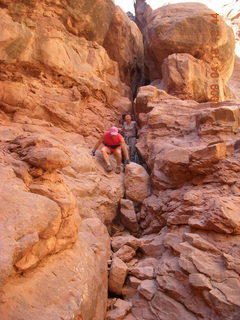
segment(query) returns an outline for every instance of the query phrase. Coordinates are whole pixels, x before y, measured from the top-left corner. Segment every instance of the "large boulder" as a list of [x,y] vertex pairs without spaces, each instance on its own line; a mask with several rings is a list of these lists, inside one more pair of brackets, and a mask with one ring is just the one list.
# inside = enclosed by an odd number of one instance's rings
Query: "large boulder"
[[[4,299],[1,299],[0,306],[1,315],[2,319],[35,319],[40,320],[44,319],[55,320],[60,318],[67,319],[73,316],[79,319],[94,320],[104,319],[107,305],[107,271],[106,266],[109,253],[109,237],[106,229],[98,219],[86,219],[83,223],[76,243],[72,249],[60,252],[58,255],[53,255],[33,272],[29,273],[13,278],[4,285],[1,289]],[[23,238],[16,241],[24,243]],[[44,220],[45,215],[37,218]],[[35,216],[39,212],[35,211]]]
[[[167,5],[148,13],[142,25],[142,29],[144,38],[146,74],[150,81],[163,78],[167,90],[173,93],[174,87],[184,85],[186,90],[189,85],[189,95],[184,98],[193,98],[200,102],[204,100],[198,97],[204,91],[205,101],[209,100],[210,90],[210,84],[218,84],[220,93],[216,99],[222,101],[231,94],[225,86],[232,73],[234,64],[234,52],[235,44],[233,31],[224,21],[222,17],[218,16],[217,19],[212,16],[214,12],[204,5],[199,3],[180,3]],[[165,68],[162,70],[164,60],[174,53],[189,54],[197,60],[191,61],[185,61],[181,67],[180,61],[175,61],[171,63],[171,67],[173,75],[169,77],[166,71],[166,65],[170,64],[165,61]],[[195,86],[190,75],[191,73],[195,76],[199,73],[203,75],[199,84]],[[138,8],[143,6],[143,1],[138,1],[136,5],[136,11],[137,17],[141,22],[143,17]],[[166,83],[173,81],[172,77],[177,73],[178,81],[173,85]],[[191,86],[197,91],[196,96],[191,96],[192,91]],[[174,67],[173,63],[176,63],[180,68]],[[180,75],[184,78],[180,80]]]
[[124,183],[126,190],[126,196],[132,200],[142,203],[145,198],[149,196],[151,192],[150,187],[150,179],[148,174],[146,170],[141,166],[132,162],[128,165],[127,166],[125,170]]
[[[5,184],[0,184],[1,194],[1,199],[0,203],[1,209],[1,246],[3,251],[1,257],[1,262],[0,279],[2,284],[6,279],[14,270],[14,265],[20,261],[32,247],[35,244],[46,246],[45,250],[38,250],[38,252],[32,259],[24,269],[35,266],[43,257],[54,252],[56,243],[56,235],[61,223],[61,211],[57,204],[51,200],[45,197],[27,192],[16,186],[11,187]],[[40,234],[48,229],[53,229],[50,235],[42,240]],[[8,183],[12,180],[14,184],[14,172],[13,177],[8,179]]]
[[214,88],[217,93],[217,97],[219,101],[223,101],[228,97],[232,97],[231,93],[226,89],[222,78],[217,78],[214,80],[209,76],[212,72],[210,67],[207,63],[202,60],[196,59],[191,54],[176,53],[178,54],[173,54],[164,59],[162,66],[162,75],[163,77],[159,87],[174,96],[176,96],[184,100],[194,100],[200,102],[210,101],[213,97]]
[[[214,18],[210,15],[215,13],[205,5],[198,3],[183,3],[179,4],[171,4],[152,11],[150,22],[146,26],[144,30],[144,39],[146,52],[153,58],[155,68],[149,69],[151,81],[161,76],[161,66],[164,59],[171,54],[176,53],[189,53],[194,57],[209,63],[211,67],[218,65],[221,69],[220,74],[226,82],[232,73],[234,60],[234,47],[235,45],[233,32],[219,15],[217,23],[214,23]],[[212,49],[218,49],[218,56],[213,58],[213,54]],[[220,40],[214,35],[215,31],[219,36]]]

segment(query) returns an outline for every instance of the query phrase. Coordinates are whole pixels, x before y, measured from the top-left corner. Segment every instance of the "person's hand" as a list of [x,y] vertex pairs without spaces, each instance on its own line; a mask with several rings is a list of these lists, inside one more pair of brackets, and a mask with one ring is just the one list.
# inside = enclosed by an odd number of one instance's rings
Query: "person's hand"
[[95,156],[96,151],[92,151],[89,153],[93,156]]
[[126,166],[128,164],[130,164],[130,160],[126,160],[125,162]]

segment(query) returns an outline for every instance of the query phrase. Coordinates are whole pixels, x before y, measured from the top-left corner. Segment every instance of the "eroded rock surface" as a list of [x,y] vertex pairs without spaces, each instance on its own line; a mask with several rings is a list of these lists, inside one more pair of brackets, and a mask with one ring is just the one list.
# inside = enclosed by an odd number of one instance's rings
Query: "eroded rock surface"
[[[107,127],[118,124],[122,114],[131,110],[131,97],[141,80],[143,56],[142,37],[134,23],[110,0],[86,1],[18,1],[0,0],[0,176],[1,241],[0,274],[1,294],[0,309],[2,320],[56,320],[60,319],[91,320],[154,320],[158,319],[225,320],[239,320],[240,310],[239,298],[240,277],[239,241],[240,231],[239,207],[240,183],[239,177],[240,143],[240,104],[238,100],[224,100],[233,96],[225,85],[233,70],[234,54],[233,33],[220,17],[216,28],[220,35],[219,41],[211,33],[210,10],[199,4],[182,4],[167,6],[154,11],[142,0],[136,2],[137,21],[144,34],[146,59],[148,70],[147,79],[154,80],[149,86],[139,88],[134,107],[141,126],[137,147],[146,167],[132,163],[126,166],[124,174],[105,173],[99,151],[94,158],[89,153],[97,139]],[[209,70],[217,64],[221,68],[218,79],[220,104],[202,103],[209,100]],[[219,50],[219,56],[212,60],[212,49]],[[108,287],[113,298],[107,300]]]
[[[211,15],[215,13],[205,5],[198,3],[186,3],[166,5],[156,10],[150,10],[148,5],[142,0],[136,1],[136,16],[143,33],[145,52],[145,64],[149,81],[154,81],[153,84],[182,99],[191,99],[201,102],[210,101],[210,87],[213,82],[219,86],[219,91],[218,101],[222,101],[232,96],[225,84],[229,79],[232,73],[234,64],[234,50],[235,44],[233,31],[224,21],[222,17],[218,16],[217,23]],[[213,75],[214,67],[216,73]]]
[[[238,282],[240,282],[238,265],[239,217],[239,196],[240,192],[239,169],[240,103],[236,100],[226,101],[218,104],[200,103],[190,100],[183,101],[167,95],[161,90],[149,86],[140,88],[135,108],[140,111],[139,116],[142,123],[141,134],[137,147],[151,170],[152,194],[143,201],[138,219],[141,235],[138,240],[139,254],[133,266],[129,266],[128,276],[122,291],[123,296],[132,303],[131,315],[138,319],[193,319],[224,320],[227,313],[231,319],[237,320],[240,313]],[[121,242],[130,244],[130,236],[117,236],[113,238],[113,248]]]
[[[110,239],[107,228],[115,218],[119,202],[124,194],[123,176],[114,173],[107,175],[102,167],[99,152],[94,159],[89,153],[93,145],[105,129],[119,122],[123,113],[129,111],[131,106],[131,88],[122,82],[120,77],[121,65],[111,59],[102,45],[107,34],[115,11],[113,0],[93,1],[16,1],[0,0],[0,161],[1,183],[0,187],[1,225],[0,239],[2,251],[0,261],[1,296],[0,305],[2,319],[74,319],[95,320],[104,319],[107,307],[107,292],[108,288],[107,265],[110,255]],[[131,23],[125,19],[125,24]]]
[[116,6],[115,9],[112,21],[107,34],[104,41],[103,45],[106,49],[111,59],[118,62],[120,74],[122,81],[130,86],[132,90],[133,94],[135,94],[138,87],[143,84],[144,60],[144,52],[142,34],[135,23],[128,18],[126,14],[122,11],[120,7]]

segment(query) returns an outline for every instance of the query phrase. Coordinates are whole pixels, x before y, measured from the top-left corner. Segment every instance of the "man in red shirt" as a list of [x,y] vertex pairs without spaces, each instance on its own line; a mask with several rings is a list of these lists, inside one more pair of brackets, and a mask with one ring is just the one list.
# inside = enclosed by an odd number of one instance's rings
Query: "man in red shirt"
[[98,141],[94,147],[91,153],[93,155],[95,155],[95,153],[98,148],[101,144],[102,143],[105,145],[101,150],[102,155],[105,163],[106,163],[106,171],[111,173],[112,169],[109,159],[109,154],[114,154],[115,157],[117,162],[117,166],[115,171],[118,175],[121,171],[122,152],[122,149],[126,160],[127,165],[129,162],[129,156],[127,148],[124,139],[122,135],[118,133],[118,128],[116,127],[112,127],[107,131],[105,131],[101,138]]

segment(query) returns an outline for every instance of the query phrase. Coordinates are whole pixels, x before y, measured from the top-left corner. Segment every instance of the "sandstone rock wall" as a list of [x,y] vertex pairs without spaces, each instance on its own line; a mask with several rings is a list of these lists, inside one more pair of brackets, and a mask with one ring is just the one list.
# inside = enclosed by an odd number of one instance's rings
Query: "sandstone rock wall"
[[[149,79],[154,80],[152,84],[139,89],[134,105],[141,127],[137,147],[146,167],[133,163],[127,166],[124,174],[105,173],[99,151],[94,159],[88,152],[104,129],[113,124],[117,125],[123,113],[131,110],[131,98],[142,78],[143,46],[139,30],[111,0],[83,1],[62,0],[20,1],[0,0],[0,212],[0,240],[1,244],[0,271],[0,311],[2,320],[55,320],[60,319],[91,320],[153,320],[157,319],[226,320],[240,320],[239,290],[239,241],[240,227],[239,210],[240,100],[224,100],[232,96],[225,85],[233,70],[233,34],[220,18],[217,27],[221,36],[217,43],[211,35],[212,25],[207,22],[211,11],[201,5],[189,4],[168,6],[154,12],[143,0],[136,1],[137,20],[144,33],[146,58]],[[209,70],[216,64],[222,67],[218,80],[220,104],[209,103]],[[210,54],[212,49],[218,49],[222,54],[213,61]],[[107,288],[116,297],[107,301]]]
[[89,149],[80,135],[68,132],[53,126],[43,126],[41,122],[21,124],[6,120],[0,125],[1,139],[0,152],[1,174],[1,217],[0,221],[1,229],[1,294],[0,307],[2,319],[57,319],[61,317],[65,319],[75,318],[92,319],[104,319],[107,300],[107,262],[109,258],[109,251],[110,241],[106,226],[110,224],[115,216],[119,200],[123,195],[123,183],[120,178],[113,174],[111,188],[108,179],[99,163],[89,155]]
[[144,52],[142,35],[136,24],[128,18],[126,14],[122,11],[120,7],[116,7],[112,21],[107,34],[105,38],[103,46],[105,47],[111,59],[118,62],[120,72],[120,76],[123,82],[128,84],[131,87],[133,95],[135,95],[138,87],[143,84],[144,60]]
[[[103,131],[113,124],[117,125],[123,113],[131,109],[131,88],[121,81],[119,71],[120,65],[111,59],[102,45],[107,34],[115,11],[113,1],[15,1],[0,0],[0,160],[1,182],[0,205],[1,243],[0,274],[1,292],[0,307],[2,319],[72,319],[97,320],[104,319],[107,305],[107,265],[110,241],[107,229],[115,217],[119,201],[124,196],[123,178],[113,174],[109,186],[109,177],[104,173],[99,155],[94,159],[89,154],[90,149]],[[132,64],[130,57],[125,63]]]
[[[126,173],[126,181],[131,178],[131,183],[125,184],[128,197],[134,201],[134,205],[125,202],[121,203],[121,221],[124,228],[119,225],[114,227],[114,235],[112,243],[113,261],[111,274],[124,272],[124,277],[117,280],[121,285],[121,295],[132,304],[130,314],[122,319],[149,319],[153,320],[160,319],[170,320],[185,319],[225,320],[226,318],[237,320],[240,314],[239,289],[238,249],[240,226],[239,212],[240,196],[239,165],[240,155],[239,151],[240,131],[240,102],[236,100],[222,102],[217,106],[213,106],[209,103],[198,103],[194,101],[185,101],[169,96],[163,91],[147,85],[139,90],[140,97],[136,99],[136,110],[145,110],[145,114],[140,114],[142,128],[137,147],[146,162],[151,173],[151,194],[137,199],[132,192],[134,182],[143,192],[144,188],[138,181],[138,176],[133,174],[136,169],[129,167],[130,172]],[[114,311],[116,313],[125,310],[116,304]],[[109,319],[116,319],[113,312],[109,311]],[[114,265],[116,255],[121,261]],[[149,184],[144,182],[145,187]]]

